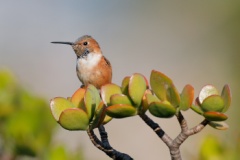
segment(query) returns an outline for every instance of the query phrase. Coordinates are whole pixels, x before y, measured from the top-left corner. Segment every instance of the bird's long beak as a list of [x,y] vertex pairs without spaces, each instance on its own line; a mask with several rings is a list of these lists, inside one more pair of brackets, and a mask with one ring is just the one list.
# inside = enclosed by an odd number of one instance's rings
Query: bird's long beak
[[76,43],[70,42],[65,42],[53,41],[55,42],[50,42],[56,44],[61,44],[74,45]]

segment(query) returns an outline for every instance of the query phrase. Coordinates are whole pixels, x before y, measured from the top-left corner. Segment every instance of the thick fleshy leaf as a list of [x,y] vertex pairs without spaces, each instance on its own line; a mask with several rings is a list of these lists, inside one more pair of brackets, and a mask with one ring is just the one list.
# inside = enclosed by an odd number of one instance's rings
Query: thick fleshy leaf
[[185,86],[180,96],[181,101],[180,102],[180,109],[184,111],[188,110],[192,105],[192,104],[194,97],[194,88],[190,85],[189,84]]
[[[144,95],[142,99],[142,104],[139,109],[140,114],[141,113],[145,113],[147,111],[149,104],[148,105],[147,95],[149,94],[153,96],[151,90],[149,89],[147,89],[144,94]],[[157,96],[156,98],[158,99]]]
[[169,87],[167,89],[167,99],[171,104],[173,106],[176,108],[177,107],[179,107],[180,101],[180,96],[175,86],[173,85],[175,84],[169,84]]
[[85,111],[81,110],[83,109],[75,108],[69,108],[71,109],[67,109],[62,112],[59,119],[59,124],[64,128],[68,130],[86,130],[88,127],[89,123],[88,116]]
[[61,114],[64,110],[70,108],[74,108],[74,106],[71,102],[64,98],[60,97],[57,97],[55,98],[50,101],[50,105],[53,116],[54,117],[56,121],[58,121]]
[[72,96],[71,98],[71,102],[73,103],[75,107],[80,108],[86,111],[86,109],[84,103],[84,96],[86,89],[84,88],[80,88],[76,91],[75,92]]
[[153,91],[156,95],[161,101],[166,101],[166,100],[170,102],[174,107],[178,107],[180,102],[180,97],[178,92],[171,79],[162,73],[154,70],[152,70],[150,78],[150,84]]
[[112,117],[111,117],[107,115],[105,115],[105,117],[102,123],[102,124],[106,124],[112,120]]
[[127,96],[123,94],[115,94],[110,97],[110,101],[111,105],[120,104],[125,104],[132,105],[132,103],[128,96]]
[[176,108],[172,106],[172,105],[168,103],[158,102],[152,102],[149,107],[149,110],[151,114],[157,117],[164,118],[169,118],[175,115],[176,112]]
[[208,120],[211,121],[223,121],[227,119],[228,117],[224,114],[223,113],[210,111],[211,112],[206,112],[202,115]]
[[115,94],[120,94],[122,93],[121,89],[118,85],[114,84],[107,84],[101,87],[101,96],[103,101],[106,106],[109,106],[110,104],[110,97]]
[[101,101],[97,108],[95,112],[94,118],[93,119],[91,123],[90,121],[90,128],[93,129],[97,127],[101,124],[102,124],[103,121],[105,117],[105,106],[103,102],[104,101]]
[[144,77],[144,76],[138,73],[136,73],[132,75],[129,82],[129,86],[128,91],[129,89],[129,95],[134,104],[134,106],[139,107],[141,104],[142,99],[145,91],[147,87],[145,78]]
[[85,94],[84,98],[84,102],[86,109],[87,114],[89,118],[89,121],[91,121],[94,115],[94,114],[96,107],[96,98],[94,92],[89,88],[87,88]]
[[101,100],[100,94],[97,88],[91,84],[90,84],[86,87],[91,90],[95,98],[95,99],[96,105],[95,103],[96,107],[100,104]]
[[160,102],[160,100],[154,95],[150,93],[147,93],[146,96],[147,102],[149,106],[152,102]]
[[227,123],[223,122],[216,122],[213,121],[209,122],[209,125],[214,128],[220,130],[227,130],[229,127]]
[[204,113],[201,108],[197,105],[192,105],[191,108],[192,110],[201,115]]
[[133,106],[125,104],[115,104],[117,105],[113,105],[106,108],[106,114],[111,117],[114,118],[123,118],[133,116],[137,114],[137,112],[136,108],[133,107]]
[[227,85],[226,84],[223,88],[221,95],[222,99],[223,98],[225,106],[223,110],[221,111],[224,113],[227,111],[231,104],[231,96],[230,87]]
[[204,100],[201,105],[202,110],[206,112],[207,111],[212,111],[221,112],[223,109],[225,104],[224,103],[223,98],[222,100],[221,96],[217,95],[212,95],[208,97],[204,99]]
[[168,77],[162,73],[154,70],[152,70],[150,78],[150,84],[153,91],[159,99],[163,101],[167,99],[167,94],[166,87],[168,88],[170,83],[171,84],[172,84],[172,80]]
[[129,95],[128,91],[128,87],[130,79],[130,77],[129,76],[125,77],[122,81],[121,90],[123,94],[128,95]]
[[201,105],[204,100],[206,98],[212,95],[219,95],[219,93],[217,89],[212,85],[208,85],[204,86],[201,90],[199,94],[199,102]]

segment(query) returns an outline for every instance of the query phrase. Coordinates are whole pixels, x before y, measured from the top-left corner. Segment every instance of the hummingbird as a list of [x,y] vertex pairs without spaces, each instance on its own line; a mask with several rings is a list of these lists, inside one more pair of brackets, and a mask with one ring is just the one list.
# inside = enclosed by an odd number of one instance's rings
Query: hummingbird
[[98,43],[95,39],[88,35],[84,35],[76,40],[75,42],[67,42],[55,41],[50,43],[60,44],[64,44],[71,45],[77,57],[76,66],[76,72],[79,80],[81,81],[82,85],[81,87],[86,86],[89,84],[95,85],[94,86],[98,89],[102,88],[100,87],[106,84],[111,83],[112,77],[112,69],[110,61],[104,56],[103,55],[100,47]]

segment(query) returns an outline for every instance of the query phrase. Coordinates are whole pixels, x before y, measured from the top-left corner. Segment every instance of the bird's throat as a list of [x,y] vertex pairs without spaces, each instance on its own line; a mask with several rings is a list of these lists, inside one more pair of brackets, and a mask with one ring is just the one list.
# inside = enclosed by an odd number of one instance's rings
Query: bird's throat
[[89,70],[87,69],[91,69],[97,65],[98,65],[98,64],[100,61],[102,57],[102,54],[90,52],[91,53],[86,53],[86,55],[82,56],[81,55],[78,59],[77,57],[77,66],[79,70],[85,69]]
[[77,57],[78,58],[87,58],[87,55],[90,53],[89,50],[85,50],[84,53],[79,56],[78,54]]

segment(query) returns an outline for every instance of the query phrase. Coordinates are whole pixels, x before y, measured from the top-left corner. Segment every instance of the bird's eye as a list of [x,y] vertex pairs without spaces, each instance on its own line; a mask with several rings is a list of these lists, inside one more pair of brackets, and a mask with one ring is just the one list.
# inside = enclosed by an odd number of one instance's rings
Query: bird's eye
[[85,47],[88,43],[89,42],[83,42],[83,44]]

